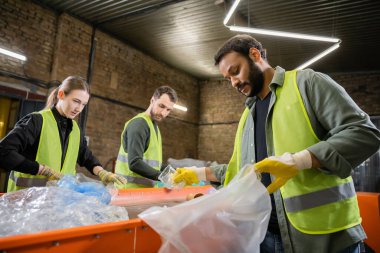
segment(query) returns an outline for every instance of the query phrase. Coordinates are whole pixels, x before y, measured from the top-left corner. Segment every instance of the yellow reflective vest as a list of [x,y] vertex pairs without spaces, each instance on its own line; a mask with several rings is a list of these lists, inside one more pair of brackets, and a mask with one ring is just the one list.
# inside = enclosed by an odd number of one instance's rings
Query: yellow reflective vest
[[[125,124],[124,129],[121,135],[121,143],[123,143],[123,136],[126,130],[129,123],[133,120],[137,118],[141,118],[145,120],[149,126],[150,134],[149,146],[146,150],[143,155],[143,161],[156,170],[160,170],[162,162],[162,144],[161,135],[159,130],[157,127],[157,134],[152,121],[150,117],[145,113],[140,113],[130,120]],[[152,187],[156,186],[156,181],[146,178],[130,170],[128,160],[128,153],[124,151],[123,145],[121,145],[119,151],[116,163],[116,173],[123,176],[128,180],[128,184],[125,185],[124,188],[143,188]]]
[[[289,220],[293,227],[304,233],[311,234],[327,234],[343,230],[352,227],[361,223],[355,190],[351,177],[342,179],[335,175],[328,175],[314,168],[302,170],[296,177],[291,179],[280,189],[284,204],[286,213]],[[285,80],[283,85],[276,88],[276,102],[273,109],[272,120],[273,138],[275,155],[281,155],[286,152],[297,152],[305,149],[320,141],[313,130],[296,82],[296,71],[289,71],[285,73]],[[228,167],[226,174],[225,185],[229,183],[243,165],[240,160],[241,153],[240,149],[241,145],[241,138],[244,126],[249,110],[247,107],[240,120],[235,140],[234,152]]]
[[[42,114],[42,125],[38,148],[36,155],[36,161],[40,164],[49,166],[52,169],[59,171],[64,174],[75,174],[75,168],[79,151],[80,139],[80,130],[76,122],[73,119],[73,128],[69,136],[68,146],[62,167],[61,166],[62,152],[60,135],[57,123],[51,110],[47,109],[36,113]],[[46,176],[32,175],[15,171],[11,171],[8,182],[7,192],[15,191],[17,190],[35,186],[45,186],[47,181]]]

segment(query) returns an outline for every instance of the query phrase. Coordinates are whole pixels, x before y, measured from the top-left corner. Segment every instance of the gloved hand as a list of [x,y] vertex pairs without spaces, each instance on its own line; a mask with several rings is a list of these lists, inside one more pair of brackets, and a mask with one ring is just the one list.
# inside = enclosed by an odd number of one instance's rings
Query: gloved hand
[[115,174],[106,170],[103,169],[99,171],[98,174],[99,177],[104,184],[113,183],[119,184],[123,185],[128,183],[127,179],[122,176]]
[[293,154],[285,153],[280,156],[272,156],[263,160],[258,163],[254,164],[255,171],[260,173],[264,172],[269,173],[275,176],[275,180],[266,188],[270,194],[274,192],[281,187],[290,179],[297,175],[301,169],[311,168],[312,164],[311,154],[308,150],[304,150]]
[[173,181],[176,183],[180,183],[181,181],[185,181],[186,185],[198,184],[200,180],[206,181],[206,172],[205,167],[194,167],[196,166],[192,167],[177,168],[175,173],[173,176]]
[[50,180],[58,180],[62,178],[63,176],[63,174],[56,170],[52,169],[46,165],[40,165],[39,170],[37,174],[38,175],[42,175],[47,177],[49,181]]

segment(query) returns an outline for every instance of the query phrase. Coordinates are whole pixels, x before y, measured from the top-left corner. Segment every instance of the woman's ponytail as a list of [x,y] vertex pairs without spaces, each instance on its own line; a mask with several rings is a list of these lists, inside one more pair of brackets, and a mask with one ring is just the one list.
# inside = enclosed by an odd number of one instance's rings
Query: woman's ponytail
[[59,87],[56,87],[50,94],[48,98],[44,109],[49,109],[56,105],[57,101],[58,103],[58,98],[57,98]]

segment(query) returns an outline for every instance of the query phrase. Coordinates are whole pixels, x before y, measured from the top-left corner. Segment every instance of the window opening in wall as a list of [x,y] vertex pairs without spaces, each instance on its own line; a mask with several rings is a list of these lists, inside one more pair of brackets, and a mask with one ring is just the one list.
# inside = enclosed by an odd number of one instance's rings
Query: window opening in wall
[[15,124],[18,119],[19,108],[20,104],[20,100],[6,97],[2,96],[0,96],[0,139],[1,139],[13,128]]
[[[45,101],[37,100],[26,100],[18,97],[13,94],[4,94],[2,97],[0,94],[0,140],[6,136],[14,127],[18,120],[30,113],[36,111],[43,109],[45,105]],[[4,169],[0,168],[0,192],[5,192],[7,185],[8,173]]]

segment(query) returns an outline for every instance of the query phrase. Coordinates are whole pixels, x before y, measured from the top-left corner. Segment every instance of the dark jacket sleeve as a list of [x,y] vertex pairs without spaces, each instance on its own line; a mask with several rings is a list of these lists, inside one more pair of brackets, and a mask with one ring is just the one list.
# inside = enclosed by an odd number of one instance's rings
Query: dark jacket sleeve
[[8,171],[13,170],[34,175],[38,173],[39,164],[35,161],[42,125],[42,116],[39,114],[29,114],[16,123],[15,127],[0,141],[0,167]]
[[77,161],[79,165],[84,167],[90,172],[93,174],[93,168],[96,166],[102,166],[98,159],[93,155],[91,151],[87,145],[87,142],[82,132],[80,134],[80,144],[78,157]]
[[150,130],[148,125],[144,119],[137,118],[131,121],[128,125],[126,130],[123,134],[123,144],[124,151],[128,153],[128,158],[129,168],[134,172],[142,176],[153,180],[157,180],[160,172],[155,169],[147,164],[143,161],[143,154],[147,149],[149,144],[150,136]]

